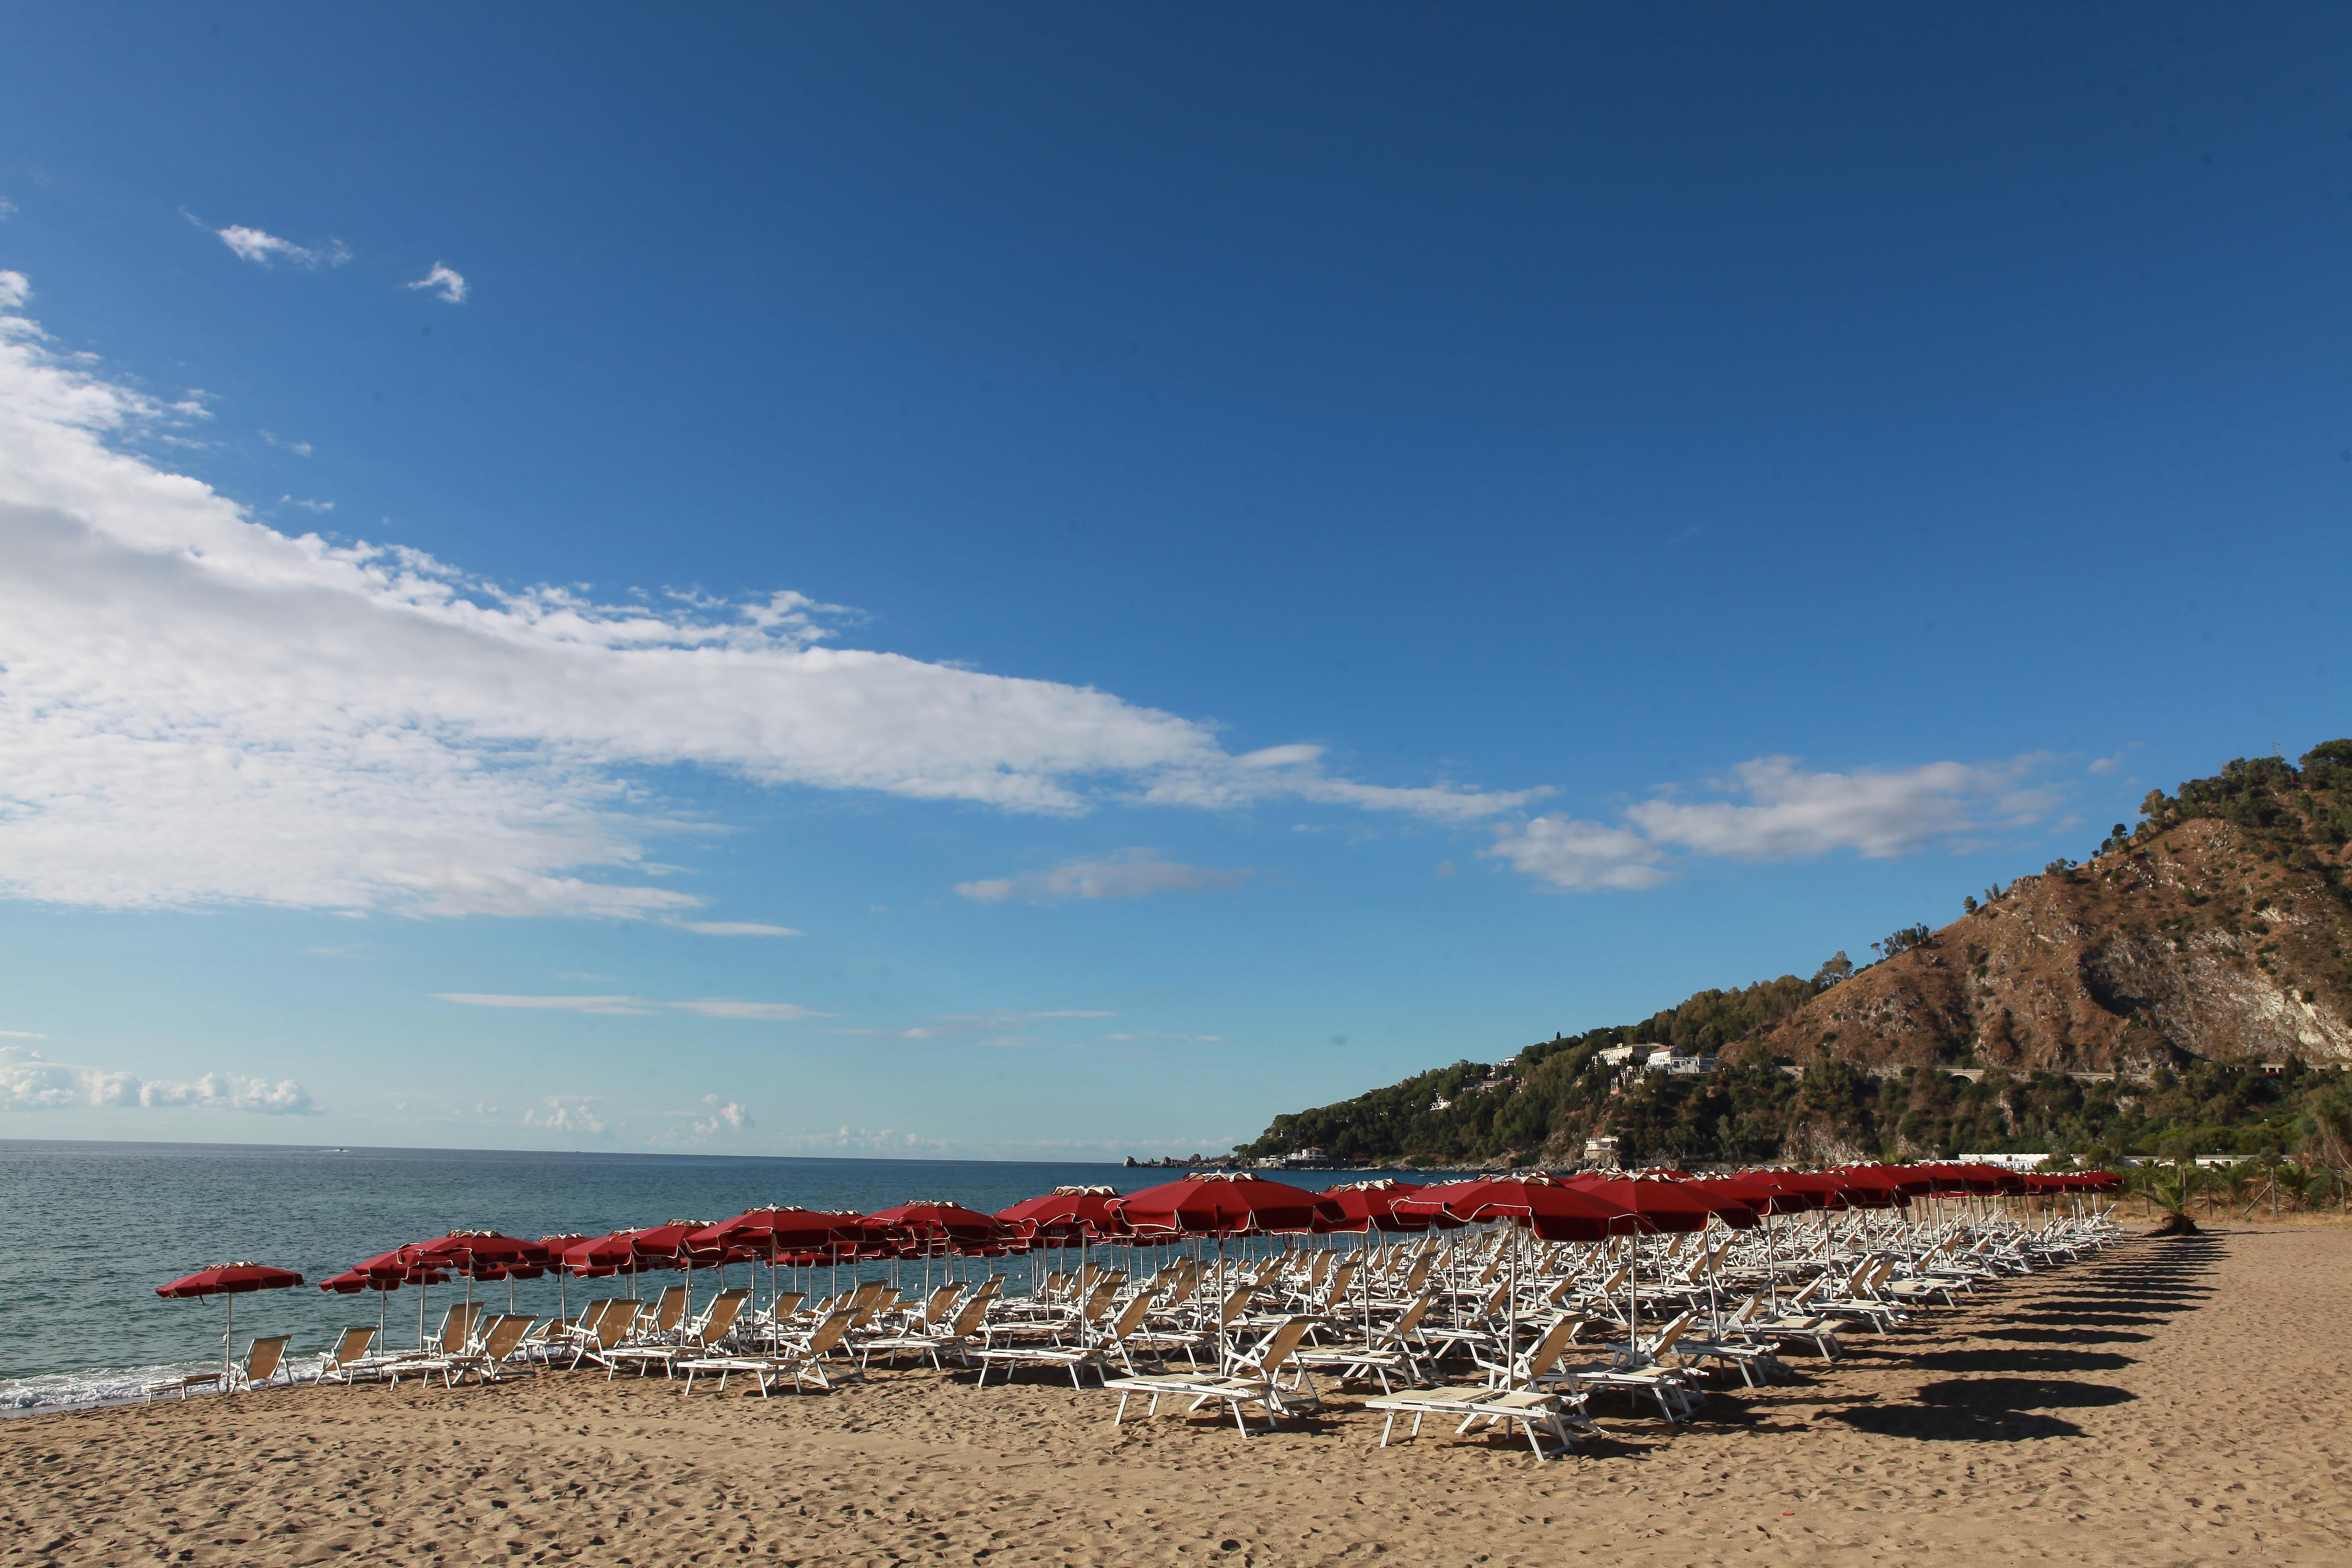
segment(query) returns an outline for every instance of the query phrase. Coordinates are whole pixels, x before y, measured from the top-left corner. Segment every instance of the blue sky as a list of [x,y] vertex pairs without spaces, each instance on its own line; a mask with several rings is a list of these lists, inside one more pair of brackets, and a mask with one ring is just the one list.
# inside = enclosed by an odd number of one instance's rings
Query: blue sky
[[89,5],[0,16],[0,1135],[1075,1157],[1223,1148],[1286,1110],[1818,963],[2096,839],[2151,786],[2344,733],[2352,464],[2350,22],[2336,8],[1442,7],[152,8]]

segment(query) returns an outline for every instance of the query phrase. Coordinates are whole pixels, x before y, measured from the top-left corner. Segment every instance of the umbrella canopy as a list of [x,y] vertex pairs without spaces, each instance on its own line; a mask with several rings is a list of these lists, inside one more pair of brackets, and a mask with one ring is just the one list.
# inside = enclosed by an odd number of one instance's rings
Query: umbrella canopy
[[446,1283],[452,1276],[418,1268],[405,1272],[368,1272],[354,1268],[331,1277],[319,1284],[320,1290],[343,1295],[354,1294],[363,1290],[390,1292],[406,1284],[426,1285]]
[[1542,1176],[1480,1178],[1430,1186],[1413,1196],[1397,1201],[1396,1208],[1407,1215],[1444,1215],[1464,1225],[1504,1219],[1529,1227],[1538,1238],[1548,1241],[1596,1241],[1610,1235],[1656,1231],[1660,1226],[1648,1218],[1591,1191]]
[[[1818,1206],[1809,1194],[1764,1186],[1739,1176],[1691,1177],[1685,1184],[1695,1189],[1744,1205],[1757,1216],[1807,1211]],[[1737,1217],[1726,1211],[1724,1218],[1736,1228],[1747,1228]]]
[[300,1273],[241,1260],[204,1268],[155,1289],[159,1298],[182,1299],[289,1288],[305,1283]]
[[1933,1191],[1934,1184],[1923,1167],[1916,1165],[1874,1165],[1848,1168],[1865,1171],[1883,1181],[1898,1187],[1907,1195],[1915,1197],[1927,1195]]
[[695,1234],[691,1238],[696,1247],[719,1246],[772,1258],[781,1253],[807,1252],[840,1245],[856,1245],[867,1238],[861,1215],[814,1210],[795,1205],[768,1205],[750,1210]]
[[1843,1209],[1848,1207],[1841,1184],[1834,1180],[1809,1173],[1772,1169],[1738,1173],[1736,1179],[1746,1184],[1797,1196],[1812,1208]]
[[641,1233],[634,1230],[622,1230],[567,1247],[561,1256],[561,1266],[578,1277],[606,1277],[622,1271],[670,1266],[667,1260],[649,1261],[640,1257],[634,1247],[634,1238]]
[[1105,1185],[1068,1185],[997,1211],[993,1218],[1009,1227],[1013,1235],[1035,1246],[1064,1246],[1126,1237],[1130,1226],[1114,1205],[1118,1196],[1115,1188]]
[[1911,1196],[1901,1184],[1891,1179],[1878,1168],[1866,1166],[1832,1169],[1822,1173],[1841,1184],[1842,1194],[1852,1206],[1874,1209],[1908,1206]]
[[1691,1184],[1657,1177],[1628,1177],[1613,1179],[1577,1179],[1575,1188],[1645,1218],[1655,1230],[1687,1233],[1705,1229],[1713,1215],[1719,1212],[1736,1212],[1745,1216],[1743,1228],[1755,1223],[1755,1210],[1743,1203],[1700,1190]]
[[1245,1173],[1202,1172],[1116,1200],[1117,1212],[1141,1236],[1217,1236],[1265,1232],[1298,1234],[1312,1232],[1319,1217],[1328,1224],[1341,1217],[1335,1209],[1327,1209],[1315,1193]]
[[1386,1178],[1335,1185],[1318,1195],[1325,1205],[1337,1209],[1339,1218],[1327,1226],[1329,1230],[1357,1233],[1376,1230],[1386,1233],[1412,1233],[1423,1231],[1437,1224],[1450,1227],[1456,1223],[1441,1213],[1399,1213],[1395,1205],[1402,1200],[1419,1195],[1425,1186]]
[[[455,1231],[401,1250],[411,1255],[413,1261],[479,1279],[509,1277],[505,1271],[535,1267],[543,1268],[551,1259],[540,1243],[491,1231]],[[514,1278],[532,1277],[515,1273]]]
[[880,1227],[919,1247],[947,1245],[961,1248],[1001,1247],[1012,1237],[1009,1227],[999,1219],[950,1202],[916,1200],[864,1216],[868,1229]]
[[1684,1194],[1705,1205],[1730,1228],[1744,1230],[1755,1227],[1766,1214],[1773,1212],[1778,1195],[1767,1190],[1729,1180],[1692,1176],[1670,1183]]
[[718,1260],[719,1248],[699,1247],[688,1238],[713,1227],[711,1221],[696,1219],[672,1219],[663,1225],[629,1233],[629,1247],[639,1266],[674,1266],[699,1268],[713,1266]]

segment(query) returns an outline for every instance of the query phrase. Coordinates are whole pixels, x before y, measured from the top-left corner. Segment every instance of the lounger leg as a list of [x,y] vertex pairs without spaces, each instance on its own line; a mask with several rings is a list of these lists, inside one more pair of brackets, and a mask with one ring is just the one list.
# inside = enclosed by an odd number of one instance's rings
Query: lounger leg
[[1123,1421],[1124,1413],[1131,1392],[1123,1392],[1121,1399],[1114,1418],[1114,1428],[1118,1428]]
[[1391,1411],[1386,1414],[1380,1447],[1383,1448],[1388,1446],[1396,1413]]

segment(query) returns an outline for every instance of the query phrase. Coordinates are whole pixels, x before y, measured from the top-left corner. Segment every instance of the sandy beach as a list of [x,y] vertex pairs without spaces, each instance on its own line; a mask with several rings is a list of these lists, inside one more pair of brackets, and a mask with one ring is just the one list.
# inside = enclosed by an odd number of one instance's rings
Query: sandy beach
[[1111,1430],[1112,1396],[1037,1380],[979,1389],[925,1372],[884,1373],[832,1395],[680,1397],[677,1385],[572,1373],[486,1389],[308,1388],[0,1422],[7,1563],[577,1561],[639,1565],[750,1560],[793,1563],[2326,1563],[2352,1559],[2352,1344],[2344,1333],[2352,1287],[2352,1229],[2254,1226],[2179,1242],[2134,1240],[2070,1269],[2015,1281],[1887,1339],[1854,1333],[1839,1365],[1801,1360],[1797,1383],[1717,1394],[1697,1426],[1673,1432],[1617,1405],[1599,1408],[1607,1438],[1540,1467],[1516,1442],[1431,1436],[1380,1450],[1378,1418],[1343,1398],[1303,1428],[1244,1439],[1206,1414]]

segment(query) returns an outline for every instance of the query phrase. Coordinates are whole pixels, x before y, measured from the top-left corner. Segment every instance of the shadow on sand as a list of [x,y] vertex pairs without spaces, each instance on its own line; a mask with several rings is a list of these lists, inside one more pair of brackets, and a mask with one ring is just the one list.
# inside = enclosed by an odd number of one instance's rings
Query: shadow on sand
[[2196,1309],[2211,1289],[2197,1281],[2215,1262],[2211,1241],[2202,1236],[2145,1243],[2103,1260],[2080,1279],[2069,1280],[2066,1294],[2042,1298],[2028,1310],[1979,1331],[1979,1345],[1919,1355],[1914,1363],[1927,1371],[1989,1375],[1957,1377],[1924,1385],[1909,1404],[1858,1406],[1824,1415],[1864,1431],[1928,1441],[2005,1441],[2081,1435],[2081,1426],[2050,1412],[2120,1405],[2137,1396],[2110,1384],[2074,1381],[2071,1373],[2121,1371],[2137,1359],[2117,1350],[2087,1348],[2141,1343],[2152,1338],[2142,1327],[2161,1327],[2173,1315]]

